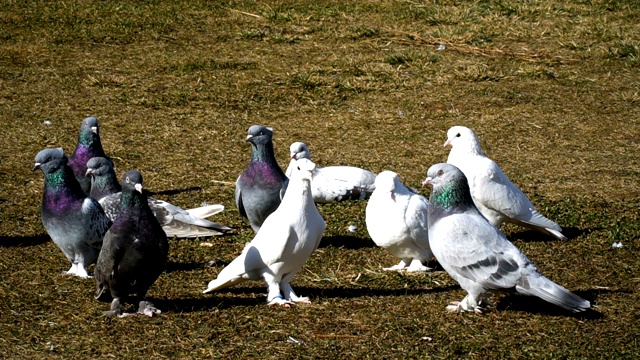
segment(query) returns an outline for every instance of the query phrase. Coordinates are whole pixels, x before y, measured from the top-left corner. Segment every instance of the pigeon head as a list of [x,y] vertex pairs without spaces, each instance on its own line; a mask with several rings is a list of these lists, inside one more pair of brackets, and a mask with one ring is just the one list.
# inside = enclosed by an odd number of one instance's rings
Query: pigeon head
[[481,152],[480,148],[480,144],[478,139],[475,133],[470,129],[466,127],[462,126],[454,126],[449,129],[447,133],[447,139],[443,146],[449,145],[453,148],[468,148],[477,152]]
[[447,208],[473,204],[467,180],[462,171],[453,165],[445,163],[439,163],[430,167],[427,172],[427,177],[423,183],[423,186],[430,185],[434,188],[429,199],[432,204]]
[[246,138],[246,141],[250,142],[255,145],[260,144],[266,144],[272,140],[273,133],[273,129],[260,125],[252,125],[248,130],[248,134]]
[[394,172],[386,170],[387,171],[383,171],[376,176],[375,183],[375,189],[380,191],[393,192],[396,190],[397,185],[400,181],[398,175]]
[[64,166],[68,162],[68,158],[64,154],[63,148],[49,148],[41,151],[36,155],[35,160],[35,164],[32,170],[34,171],[39,169],[45,174],[52,173],[58,170]]
[[80,130],[79,143],[83,145],[90,145],[94,141],[99,140],[99,130],[98,119],[95,117],[88,117],[84,119]]
[[315,163],[310,160],[305,158],[300,159],[296,160],[292,175],[293,179],[297,177],[306,180],[311,181],[313,173],[316,167]]
[[122,180],[122,184],[123,192],[130,192],[137,191],[142,194],[143,186],[143,181],[142,176],[140,172],[136,170],[128,170],[123,176]]
[[298,159],[305,158],[310,160],[310,151],[308,147],[305,143],[301,142],[295,142],[290,145],[290,158],[293,159]]
[[100,176],[108,174],[113,168],[111,161],[103,157],[92,157],[87,163],[87,168],[86,175]]

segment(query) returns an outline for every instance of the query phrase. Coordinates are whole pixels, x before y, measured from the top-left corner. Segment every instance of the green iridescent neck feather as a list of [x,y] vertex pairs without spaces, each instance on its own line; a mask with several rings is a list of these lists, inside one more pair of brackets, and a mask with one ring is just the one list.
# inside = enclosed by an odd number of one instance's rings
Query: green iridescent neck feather
[[442,187],[443,188],[435,192],[431,202],[436,206],[446,209],[461,207],[463,205],[467,206],[473,203],[468,186],[467,181],[460,181],[456,182],[450,182]]

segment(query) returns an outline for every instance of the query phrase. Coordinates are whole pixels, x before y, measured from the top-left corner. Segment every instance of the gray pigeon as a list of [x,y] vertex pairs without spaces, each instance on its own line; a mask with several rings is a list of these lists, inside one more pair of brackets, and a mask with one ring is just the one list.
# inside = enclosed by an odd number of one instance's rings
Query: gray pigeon
[[229,287],[245,281],[264,279],[268,287],[267,301],[269,305],[281,305],[287,307],[297,302],[309,303],[309,298],[297,296],[289,284],[292,279],[312,254],[317,249],[326,226],[325,221],[319,213],[313,200],[310,189],[311,176],[316,164],[306,159],[300,159],[297,163],[285,195],[276,211],[269,215],[252,241],[247,244],[241,254],[221,271],[215,280],[211,281],[204,293]]
[[96,262],[102,244],[103,238],[109,227],[111,222],[97,201],[87,195],[81,188],[73,173],[72,169],[67,165],[69,159],[65,156],[62,148],[40,150],[35,159],[34,171],[40,169],[44,175],[44,192],[41,210],[41,214],[43,225],[54,242],[63,252],[72,265],[66,274],[85,278],[89,277],[86,267]]
[[91,186],[91,181],[90,177],[86,175],[87,166],[86,165],[89,159],[93,157],[107,157],[102,147],[99,132],[99,125],[96,117],[88,117],[83,120],[76,148],[74,152],[69,158],[69,165],[73,170],[75,176],[80,184],[82,189],[85,193],[89,194]]
[[447,162],[459,168],[465,175],[469,183],[471,195],[478,210],[490,221],[498,227],[505,221],[552,235],[561,240],[565,240],[561,227],[538,212],[524,193],[509,180],[496,163],[487,157],[481,149],[479,140],[476,135],[471,129],[461,126],[454,126],[447,131],[448,138],[444,145],[452,145]]
[[397,270],[405,270],[409,272],[424,271],[431,270],[421,262],[433,256],[429,246],[428,229],[428,219],[427,215],[429,204],[426,198],[409,190],[400,180],[395,172],[383,171],[375,178],[375,190],[368,201],[366,208],[366,225],[371,238],[377,245],[386,249],[395,256],[401,258],[400,264],[384,269],[388,271]]
[[[186,210],[164,201],[148,197],[148,202],[154,214],[168,237],[190,238],[221,235],[233,229],[226,226],[201,218],[200,216],[210,216],[223,210],[224,206],[217,204]],[[117,180],[112,162],[108,159],[100,157],[89,159],[87,166],[87,175],[91,176],[91,196],[98,200],[109,218],[114,220],[120,211],[121,203],[121,187]]]
[[[314,172],[311,187],[314,200],[317,203],[326,203],[349,200],[361,200],[368,199],[374,191],[376,175],[370,171],[355,167],[347,166],[330,166],[321,168],[317,166]],[[291,170],[295,165],[295,160],[303,158],[311,160],[310,151],[307,145],[301,142],[295,142],[290,145],[290,152],[291,160],[285,174],[290,177]]]
[[486,296],[491,290],[512,289],[521,294],[535,296],[553,304],[574,312],[580,312],[590,308],[590,303],[543,276],[534,265],[517,247],[507,240],[503,233],[483,216],[474,205],[466,178],[458,168],[450,164],[437,164],[429,167],[424,185],[430,184],[434,187],[430,195],[429,220],[429,237],[431,249],[440,264],[460,285],[468,294],[462,301],[453,303],[446,308],[454,312],[472,311],[481,312],[483,304],[492,305]]
[[129,170],[124,174],[122,182],[121,211],[105,236],[103,246],[97,261],[95,272],[95,279],[97,287],[96,298],[103,299],[110,294],[112,300],[110,309],[103,314],[123,316],[128,314],[122,312],[121,304],[130,294],[136,294],[139,301],[138,313],[150,316],[160,312],[153,304],[146,299],[146,293],[162,272],[168,257],[169,246],[166,235],[150,209],[146,197],[142,191],[142,176],[137,170]]
[[279,166],[275,158],[272,140],[272,129],[257,124],[248,128],[248,135],[246,139],[252,146],[252,157],[248,166],[238,178],[236,182],[235,195],[236,205],[241,215],[248,219],[253,229],[257,233],[266,218],[277,209],[286,190],[288,179]]

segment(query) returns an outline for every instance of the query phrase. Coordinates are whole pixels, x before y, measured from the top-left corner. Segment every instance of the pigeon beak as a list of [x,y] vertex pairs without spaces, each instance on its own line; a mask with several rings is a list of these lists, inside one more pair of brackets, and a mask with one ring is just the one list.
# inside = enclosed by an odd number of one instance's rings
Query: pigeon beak
[[451,145],[451,141],[450,139],[446,139],[448,140],[444,143],[443,147],[447,147],[445,146]]
[[134,187],[135,187],[135,190],[141,193],[142,193],[143,188],[142,184],[138,183],[136,183]]
[[34,171],[40,169],[41,165],[41,163],[35,163],[34,168],[33,166],[32,171]]
[[98,128],[96,126],[92,126],[94,127],[91,127],[91,131],[96,134],[98,133]]
[[253,137],[253,135],[249,135],[251,134],[247,135],[246,139],[244,140],[246,141],[250,141]]
[[423,181],[422,185],[423,187],[428,185],[431,184],[431,183],[433,179],[430,177],[428,177]]
[[89,176],[89,175],[93,174],[93,169],[89,168],[88,168],[85,174],[85,176]]

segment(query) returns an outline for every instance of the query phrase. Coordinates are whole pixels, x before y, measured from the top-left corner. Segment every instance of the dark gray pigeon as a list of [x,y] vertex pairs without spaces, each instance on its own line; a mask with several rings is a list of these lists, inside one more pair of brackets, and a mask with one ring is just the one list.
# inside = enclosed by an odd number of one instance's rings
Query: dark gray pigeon
[[40,169],[44,175],[44,193],[41,208],[41,214],[43,225],[54,242],[63,252],[71,263],[71,267],[65,274],[78,276],[84,278],[89,277],[86,267],[96,262],[102,244],[103,238],[111,223],[98,202],[83,192],[71,169],[67,164],[68,160],[61,148],[41,150],[36,156],[34,170]]
[[[221,235],[232,230],[226,226],[201,218],[211,216],[223,210],[225,206],[218,204],[209,205],[193,209],[186,210],[164,201],[151,198],[147,198],[150,207],[168,237],[191,238]],[[113,164],[109,159],[98,157],[90,159],[87,163],[87,175],[91,176],[92,184],[90,194],[99,202],[110,219],[114,220],[120,211],[121,203],[121,187],[117,180]]]
[[252,144],[252,157],[248,166],[236,181],[235,198],[237,207],[241,215],[249,220],[253,230],[257,233],[266,218],[277,209],[280,204],[289,180],[276,162],[272,140],[272,129],[257,124],[249,128],[246,140]]
[[430,248],[440,264],[460,285],[468,294],[462,301],[453,303],[446,308],[454,312],[472,311],[481,312],[483,305],[492,305],[486,296],[491,290],[512,289],[521,294],[535,296],[573,312],[580,312],[590,308],[590,303],[543,276],[534,265],[518,248],[508,241],[502,232],[479,212],[472,199],[466,177],[458,168],[450,164],[436,164],[429,168],[424,185],[429,184],[433,186],[428,214]]
[[91,181],[90,177],[86,175],[87,166],[86,165],[89,159],[93,157],[107,157],[102,147],[100,138],[98,121],[96,117],[89,117],[84,119],[81,127],[77,145],[75,151],[69,158],[69,165],[72,169],[82,189],[85,193],[89,194],[91,186]]
[[153,304],[146,299],[146,293],[162,272],[168,257],[169,246],[166,235],[153,214],[142,191],[142,176],[137,170],[129,170],[123,175],[122,186],[123,190],[121,211],[105,236],[103,246],[97,261],[95,272],[95,278],[97,287],[96,298],[101,299],[110,293],[112,300],[110,309],[103,314],[123,316],[128,314],[122,312],[121,303],[130,295],[135,294],[139,302],[138,313],[152,316],[160,312]]

